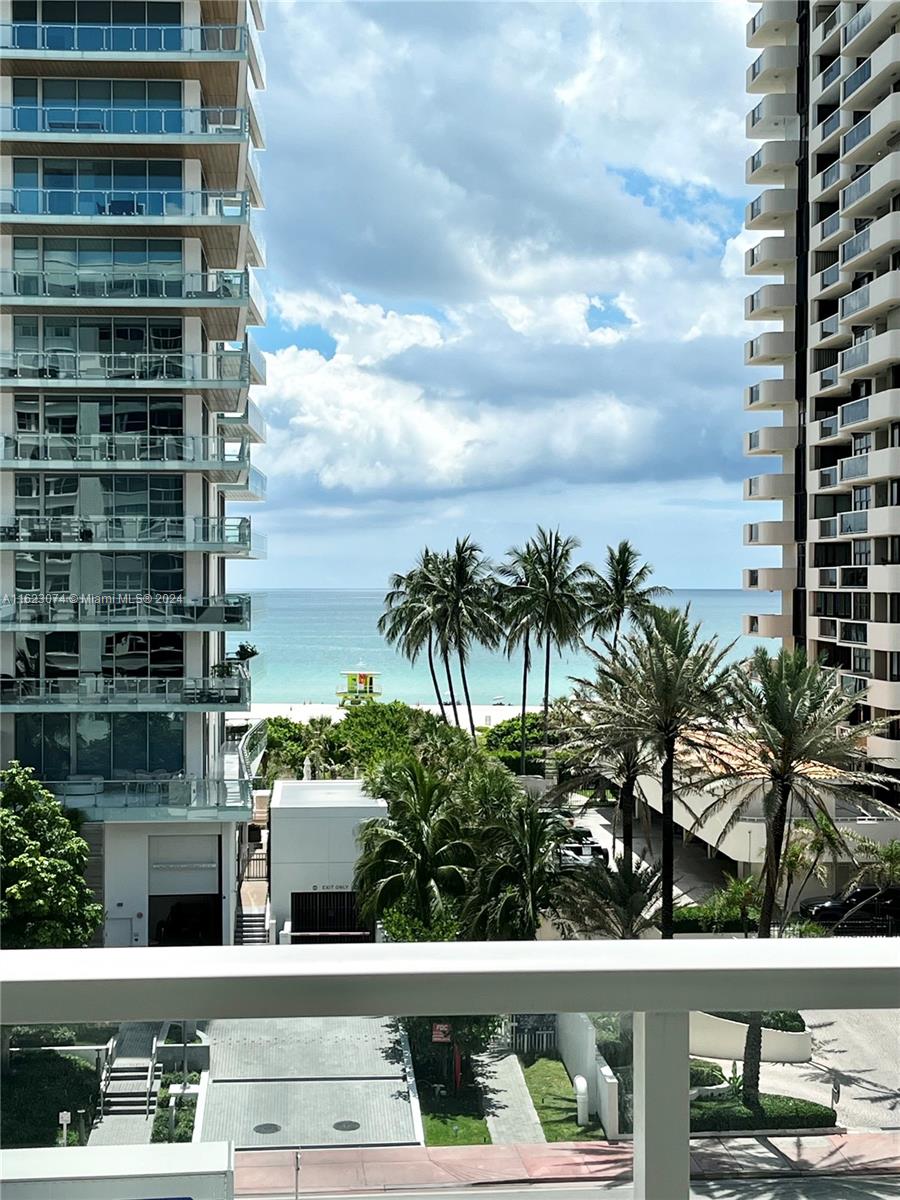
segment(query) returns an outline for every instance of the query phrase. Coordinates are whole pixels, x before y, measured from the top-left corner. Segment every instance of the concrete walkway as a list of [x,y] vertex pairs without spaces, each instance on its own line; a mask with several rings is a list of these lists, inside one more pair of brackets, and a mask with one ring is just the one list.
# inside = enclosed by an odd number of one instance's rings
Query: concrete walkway
[[545,1142],[545,1136],[525,1081],[520,1062],[516,1054],[504,1049],[485,1053],[475,1058],[480,1085],[485,1099],[486,1120],[493,1145],[515,1145]]
[[[90,1146],[144,1144],[150,1143],[156,1108],[156,1104],[152,1101],[149,1115],[126,1112],[108,1112],[92,1129],[88,1138]],[[159,1022],[129,1022],[121,1025],[116,1036],[116,1055],[113,1066],[122,1070],[145,1073],[149,1068],[154,1037],[160,1034],[162,1027]],[[144,1088],[143,1079],[124,1086],[128,1091]],[[115,1092],[117,1086],[115,1079],[111,1085],[111,1092]]]

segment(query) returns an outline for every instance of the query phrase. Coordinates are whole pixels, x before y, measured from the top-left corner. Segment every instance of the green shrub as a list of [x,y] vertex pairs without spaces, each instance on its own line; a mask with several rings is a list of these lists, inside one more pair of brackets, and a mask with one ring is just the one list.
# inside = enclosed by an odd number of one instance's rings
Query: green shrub
[[[490,757],[496,759],[516,775],[521,774],[521,759],[520,752],[511,750],[487,750]],[[524,775],[543,775],[543,757],[534,757],[526,752]]]
[[712,1097],[694,1100],[691,1105],[691,1132],[709,1132],[722,1130],[831,1128],[836,1124],[837,1114],[832,1108],[794,1097],[760,1094],[760,1110],[750,1110],[738,1099]]
[[589,1015],[595,1028],[597,1049],[609,1066],[615,1070],[620,1067],[631,1070],[633,1050],[632,1015],[628,1013],[597,1013]]
[[690,1063],[690,1087],[707,1087],[719,1085],[725,1082],[725,1077],[720,1064],[697,1058],[691,1058]]
[[[673,915],[673,927],[675,933],[696,933],[700,932],[743,933],[743,923],[739,914],[725,917],[715,915],[709,907],[701,904],[693,904],[675,907]],[[749,932],[755,932],[758,914],[754,911],[750,913]]]
[[[506,751],[520,753],[521,743],[521,714],[500,722],[488,729],[484,737],[484,747],[491,752]],[[526,753],[530,750],[542,750],[544,741],[543,732],[543,717],[541,713],[526,713],[525,719],[526,739]],[[551,743],[555,740],[552,730],[549,735]]]
[[[799,1012],[792,1010],[768,1011],[762,1014],[762,1027],[776,1030],[792,1032],[804,1032],[806,1028],[805,1021]],[[728,1012],[711,1012],[713,1016],[746,1024],[754,1014],[748,1011]]]
[[6,1148],[54,1146],[59,1134],[58,1115],[59,1111],[70,1111],[75,1125],[78,1109],[86,1109],[85,1123],[88,1130],[92,1124],[99,1094],[99,1083],[96,1070],[89,1064],[73,1056],[42,1051],[16,1053],[11,1056],[10,1068],[3,1072],[1,1084],[3,1102],[0,1118],[0,1141]]
[[87,1046],[96,1046],[105,1045],[119,1028],[117,1023],[93,1024],[14,1026],[10,1032],[10,1045],[14,1047],[27,1048],[74,1045]]
[[[159,1094],[157,1110],[155,1115],[150,1139],[152,1143],[169,1143],[169,1084],[182,1082],[181,1074],[167,1073],[163,1078]],[[179,1095],[176,1099],[174,1142],[190,1142],[192,1138],[198,1098],[194,1095],[186,1097]],[[196,1072],[188,1074],[188,1083],[199,1083],[199,1076]]]

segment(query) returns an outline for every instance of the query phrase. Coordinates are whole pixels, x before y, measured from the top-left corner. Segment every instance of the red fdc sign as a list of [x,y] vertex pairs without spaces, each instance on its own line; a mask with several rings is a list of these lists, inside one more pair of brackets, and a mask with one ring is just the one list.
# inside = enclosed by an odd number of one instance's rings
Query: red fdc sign
[[433,1023],[432,1028],[432,1043],[450,1043],[452,1040],[451,1026],[446,1023]]

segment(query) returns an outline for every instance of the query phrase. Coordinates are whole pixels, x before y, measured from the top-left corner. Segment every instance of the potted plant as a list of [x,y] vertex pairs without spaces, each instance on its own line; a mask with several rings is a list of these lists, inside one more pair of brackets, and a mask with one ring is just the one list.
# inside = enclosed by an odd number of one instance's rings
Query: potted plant
[[246,662],[257,656],[259,652],[255,645],[248,642],[243,642],[239,644],[234,656],[241,662]]

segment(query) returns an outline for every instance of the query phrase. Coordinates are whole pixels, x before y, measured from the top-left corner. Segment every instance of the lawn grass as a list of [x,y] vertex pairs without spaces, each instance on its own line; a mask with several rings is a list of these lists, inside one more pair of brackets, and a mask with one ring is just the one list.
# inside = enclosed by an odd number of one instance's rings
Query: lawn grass
[[420,1101],[426,1144],[434,1146],[490,1144],[491,1140],[482,1110],[481,1092],[472,1086],[454,1094],[450,1092],[445,1096],[436,1098],[430,1094],[430,1089],[423,1089],[425,1094],[420,1096]]
[[599,1122],[593,1119],[588,1126],[578,1126],[576,1119],[576,1104],[573,1086],[566,1069],[561,1061],[542,1057],[523,1067],[526,1083],[548,1142],[597,1140],[605,1138],[605,1133]]

